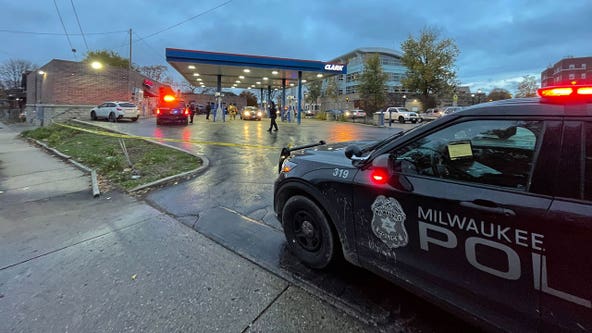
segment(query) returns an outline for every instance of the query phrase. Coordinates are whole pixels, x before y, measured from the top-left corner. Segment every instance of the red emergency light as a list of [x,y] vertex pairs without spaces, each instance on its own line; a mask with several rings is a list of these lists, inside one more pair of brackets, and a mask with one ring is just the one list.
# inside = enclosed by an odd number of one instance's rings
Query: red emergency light
[[372,169],[370,176],[370,180],[375,184],[383,184],[387,183],[388,179],[388,172],[382,168]]
[[553,86],[541,88],[537,91],[540,97],[553,99],[554,98],[564,98],[569,96],[577,98],[578,97],[592,96],[592,85],[564,85],[562,86]]

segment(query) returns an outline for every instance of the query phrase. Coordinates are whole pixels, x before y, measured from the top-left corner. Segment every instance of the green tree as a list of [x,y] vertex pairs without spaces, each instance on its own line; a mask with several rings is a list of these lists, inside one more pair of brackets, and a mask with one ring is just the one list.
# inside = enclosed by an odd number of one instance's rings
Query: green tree
[[385,86],[387,76],[383,71],[380,62],[380,58],[378,54],[374,54],[369,56],[366,61],[363,72],[360,77],[359,91],[364,107],[370,114],[382,107],[383,107],[386,99]]
[[433,28],[422,28],[420,35],[416,40],[412,35],[400,45],[403,52],[402,64],[407,67],[407,71],[406,75],[402,80],[403,87],[411,91],[419,94],[425,108],[435,107],[434,100],[429,97],[433,95],[439,96],[451,93],[456,85],[456,74],[454,68],[455,61],[460,52],[456,45],[452,39],[446,39],[440,40],[440,33]]
[[246,98],[247,104],[247,106],[257,106],[258,104],[258,100],[255,94],[250,91],[246,90],[243,90],[240,94],[239,96],[242,97]]
[[487,101],[492,101],[508,99],[512,98],[512,96],[508,90],[501,88],[494,88],[487,96]]
[[98,61],[105,65],[123,68],[128,68],[129,64],[128,58],[124,58],[120,56],[120,55],[113,51],[105,50],[101,50],[97,51],[91,51],[87,52],[83,61],[84,62],[90,63],[94,61]]
[[327,86],[325,90],[324,95],[328,98],[334,103],[337,103],[338,95],[338,89],[337,84],[335,80],[335,77],[333,77],[328,80]]
[[22,74],[35,69],[37,66],[33,64],[29,61],[21,59],[9,59],[0,65],[0,86],[3,86],[5,89],[20,88],[22,83]]
[[313,104],[317,102],[318,97],[320,97],[321,93],[322,81],[320,80],[315,80],[308,84],[307,87],[308,92],[307,97],[305,102]]
[[522,80],[518,85],[518,87],[515,96],[518,97],[536,97],[537,95],[537,90],[539,87],[536,77],[531,75],[525,75]]

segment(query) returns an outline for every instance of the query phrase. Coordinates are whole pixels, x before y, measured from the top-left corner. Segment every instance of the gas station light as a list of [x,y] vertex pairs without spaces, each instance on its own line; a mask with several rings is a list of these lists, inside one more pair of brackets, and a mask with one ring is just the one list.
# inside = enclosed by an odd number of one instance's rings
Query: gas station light
[[245,73],[249,73],[250,71],[250,69],[245,69],[243,70]]
[[308,81],[304,79],[300,81],[303,83],[306,83]]
[[240,78],[238,79],[242,79],[246,78],[242,75],[238,77]]
[[200,76],[200,74],[198,73],[194,73],[193,76]]
[[320,74],[315,75],[319,78],[323,77],[323,75],[319,73]]
[[263,80],[268,80],[268,77],[263,77]]
[[277,75],[278,73],[278,72],[274,70],[273,72],[272,70],[272,73],[273,75]]
[[262,83],[259,81],[257,81],[256,84],[260,85]]
[[189,65],[188,68],[191,69],[195,69],[195,66],[193,65]]

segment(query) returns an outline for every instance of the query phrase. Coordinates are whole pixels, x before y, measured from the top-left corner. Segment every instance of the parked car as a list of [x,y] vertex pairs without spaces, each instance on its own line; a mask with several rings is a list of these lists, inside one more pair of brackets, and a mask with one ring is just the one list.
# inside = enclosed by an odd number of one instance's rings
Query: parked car
[[283,228],[288,249],[308,267],[323,269],[339,257],[375,272],[490,331],[540,332],[590,332],[592,328],[592,115],[592,85],[570,85],[538,89],[540,97],[482,103],[381,140],[330,144],[320,143],[282,149],[279,160],[279,175],[274,185],[274,211]]
[[443,116],[445,114],[444,113],[443,109],[437,108],[428,108],[425,113],[421,114],[419,115],[421,115],[423,119],[428,121],[437,119]]
[[452,107],[445,107],[443,111],[444,115],[448,115],[459,111],[463,109],[463,107],[458,106],[454,107],[450,106]]
[[377,112],[377,114],[383,114],[385,122],[391,122],[397,121],[401,123],[409,122],[414,123],[421,122],[422,120],[418,113],[410,111],[403,107],[387,107],[385,110]]
[[113,101],[105,102],[98,106],[91,109],[90,114],[91,120],[104,119],[114,122],[124,119],[128,119],[132,121],[137,121],[140,115],[140,111],[135,104],[127,102]]
[[259,122],[262,118],[262,113],[257,107],[253,106],[245,106],[241,112],[240,115],[240,119],[245,120],[259,120]]
[[166,123],[179,123],[187,125],[189,124],[189,118],[190,112],[188,106],[184,100],[180,100],[176,98],[171,98],[160,102],[156,110],[156,124],[159,125]]
[[308,110],[304,110],[303,113],[304,117],[312,118],[313,117],[316,115],[316,111],[315,111],[311,109],[306,109]]
[[345,117],[351,119],[364,118],[366,117],[366,113],[364,110],[358,109],[355,109],[351,110],[345,111]]
[[325,111],[327,118],[327,119],[338,120],[343,116],[344,116],[344,112],[343,110],[335,109],[332,109]]

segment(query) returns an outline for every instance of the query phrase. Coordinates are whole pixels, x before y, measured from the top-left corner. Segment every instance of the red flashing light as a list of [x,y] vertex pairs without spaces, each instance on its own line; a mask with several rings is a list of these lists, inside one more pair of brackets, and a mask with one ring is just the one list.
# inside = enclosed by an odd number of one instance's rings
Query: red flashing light
[[579,97],[588,97],[592,95],[592,85],[566,85],[541,88],[537,91],[540,97],[555,99],[570,97],[578,98]]
[[572,87],[551,87],[547,88],[542,88],[538,90],[539,95],[542,97],[553,97],[568,96],[572,94],[574,90]]
[[167,102],[171,102],[175,100],[175,97],[172,95],[165,95],[163,98],[164,101]]
[[372,182],[375,184],[385,184],[388,180],[388,176],[387,172],[383,169],[373,169],[370,176]]
[[187,108],[186,107],[184,112],[186,116],[187,115],[189,114],[189,109]]
[[159,115],[160,114],[160,110],[158,107],[156,110],[156,114]]

